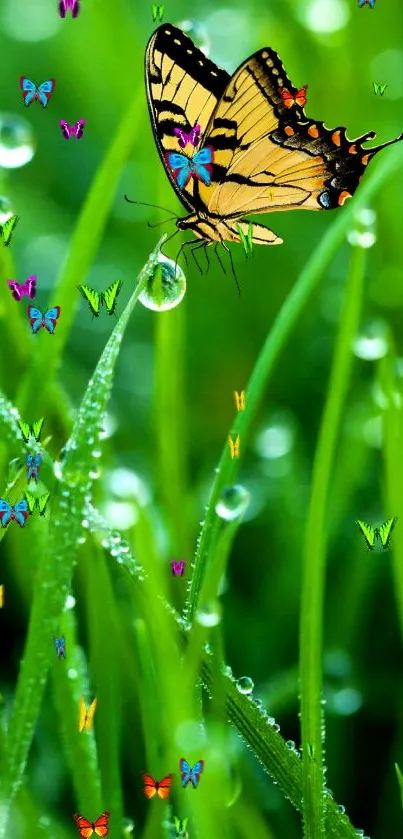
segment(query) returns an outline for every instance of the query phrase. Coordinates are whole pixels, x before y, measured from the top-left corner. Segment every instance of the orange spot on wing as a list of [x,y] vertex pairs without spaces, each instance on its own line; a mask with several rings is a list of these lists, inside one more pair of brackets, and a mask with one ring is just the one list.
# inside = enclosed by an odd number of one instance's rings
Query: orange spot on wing
[[336,146],[340,146],[341,143],[340,132],[338,129],[337,131],[333,132],[332,136],[332,140],[333,142]]
[[338,198],[338,205],[341,206],[344,204],[347,199],[352,198],[352,194],[347,191],[342,191],[344,192],[341,192]]
[[291,136],[295,133],[293,128],[290,126],[286,126],[285,129],[285,133],[287,136]]
[[319,135],[319,131],[317,126],[315,125],[311,125],[309,128],[307,133],[312,137],[317,138]]
[[356,144],[352,144],[349,148],[348,151],[350,154],[354,154],[357,153]]
[[372,155],[368,154],[362,157],[362,162],[364,166],[368,164],[369,160],[370,160]]

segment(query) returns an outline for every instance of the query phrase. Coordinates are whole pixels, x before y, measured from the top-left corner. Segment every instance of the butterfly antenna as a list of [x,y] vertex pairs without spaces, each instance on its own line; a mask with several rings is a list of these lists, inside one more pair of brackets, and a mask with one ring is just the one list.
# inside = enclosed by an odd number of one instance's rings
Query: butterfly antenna
[[173,218],[177,220],[180,217],[172,211],[166,208],[159,205],[157,205],[151,204],[146,202],[134,201],[130,199],[125,195],[124,197],[127,202],[132,203],[138,204],[144,206],[146,206],[162,210],[170,214]]
[[173,219],[174,218],[168,218],[168,219],[161,221],[157,223],[153,224],[149,222],[147,224],[149,228],[156,228],[156,227],[166,223],[172,223]]

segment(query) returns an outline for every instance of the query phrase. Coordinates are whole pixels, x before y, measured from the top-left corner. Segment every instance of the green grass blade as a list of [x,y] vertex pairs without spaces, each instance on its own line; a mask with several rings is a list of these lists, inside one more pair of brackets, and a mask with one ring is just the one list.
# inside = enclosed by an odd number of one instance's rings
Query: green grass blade
[[[230,432],[233,439],[239,434],[243,445],[246,440],[257,410],[262,399],[274,366],[308,300],[338,248],[342,243],[352,223],[358,208],[366,205],[379,191],[385,182],[394,172],[399,160],[403,160],[402,153],[395,150],[385,155],[376,168],[369,172],[358,193],[351,202],[346,205],[328,232],[323,238],[302,271],[296,283],[281,309],[269,333],[258,358],[246,389],[246,409],[237,413]],[[188,619],[193,620],[198,604],[202,579],[204,575],[206,559],[219,532],[220,522],[215,512],[215,506],[223,488],[232,484],[238,469],[239,460],[231,460],[227,442],[223,450],[214,479],[197,548],[194,571],[184,613]]]
[[7,735],[1,791],[0,814],[0,838],[4,837],[10,808],[22,779],[48,673],[52,647],[49,641],[56,633],[58,624],[71,583],[72,572],[75,562],[85,509],[91,493],[92,483],[91,472],[96,461],[94,454],[110,394],[115,366],[127,324],[142,288],[145,284],[158,256],[160,241],[140,274],[136,287],[101,356],[82,401],[71,436],[65,448],[65,462],[53,497],[46,551],[36,577],[31,615],[24,656],[22,661]]
[[[304,836],[308,839],[325,839],[325,816],[324,775],[322,753],[323,720],[322,715],[322,636],[326,532],[326,514],[330,484],[343,406],[347,391],[352,361],[351,347],[358,328],[363,284],[364,262],[364,250],[358,247],[352,249],[350,270],[330,378],[329,387],[314,461],[311,492],[303,556],[303,571],[300,628],[300,673],[301,717],[304,781]],[[315,760],[310,759],[306,752],[308,744],[314,747]]]

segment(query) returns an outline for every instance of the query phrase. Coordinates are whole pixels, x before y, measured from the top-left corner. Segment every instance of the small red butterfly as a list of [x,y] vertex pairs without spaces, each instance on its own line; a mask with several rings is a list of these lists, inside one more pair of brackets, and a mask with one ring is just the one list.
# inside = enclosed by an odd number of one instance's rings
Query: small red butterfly
[[281,89],[280,93],[283,100],[283,103],[286,108],[290,108],[296,105],[303,107],[306,105],[307,99],[305,91],[307,90],[308,85],[305,85],[294,94],[287,90]]
[[80,836],[84,839],[88,839],[94,834],[99,837],[104,837],[109,833],[108,822],[110,815],[110,811],[105,811],[95,822],[91,822],[79,815],[75,814],[73,817],[77,823]]
[[168,798],[172,781],[174,775],[170,774],[165,777],[158,783],[151,775],[143,772],[144,789],[144,793],[148,799],[150,799],[157,795],[162,799]]

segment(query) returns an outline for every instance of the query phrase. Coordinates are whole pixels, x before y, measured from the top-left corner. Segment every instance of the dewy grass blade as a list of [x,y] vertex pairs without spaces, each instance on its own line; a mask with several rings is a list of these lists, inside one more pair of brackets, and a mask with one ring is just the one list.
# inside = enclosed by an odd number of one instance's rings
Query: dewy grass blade
[[324,793],[324,774],[322,754],[323,721],[322,716],[322,636],[326,542],[326,513],[330,485],[343,406],[347,391],[352,363],[352,344],[358,329],[363,284],[364,264],[364,250],[360,246],[351,250],[351,262],[325,407],[313,467],[312,484],[303,555],[303,568],[300,631],[300,680],[304,789],[303,798],[304,804],[303,813],[304,835],[307,839],[326,839],[326,801]]
[[[246,409],[237,413],[229,434],[234,438],[239,434],[242,441],[245,441],[275,364],[308,300],[338,248],[342,243],[359,207],[365,206],[376,194],[390,175],[395,171],[399,153],[395,151],[385,155],[376,168],[368,173],[367,180],[361,185],[358,193],[351,202],[346,204],[339,216],[321,241],[302,271],[296,283],[281,309],[269,333],[258,358],[246,389]],[[190,589],[184,610],[184,617],[192,621],[198,605],[202,580],[204,575],[206,558],[218,535],[221,522],[215,512],[215,506],[223,488],[232,484],[238,468],[236,459],[231,460],[227,443],[223,450],[218,466],[207,505],[204,523],[199,537]]]
[[71,586],[71,580],[85,509],[90,497],[92,485],[91,472],[95,462],[94,447],[99,445],[98,439],[111,389],[114,370],[124,333],[135,303],[156,262],[163,236],[139,276],[134,292],[112,333],[98,363],[82,401],[71,436],[65,448],[65,459],[61,475],[52,498],[50,523],[46,551],[36,577],[30,621],[24,655],[21,666],[9,723],[0,793],[0,839],[6,835],[8,817],[12,803],[22,779],[47,677],[52,649],[49,641],[56,633],[58,621]]

